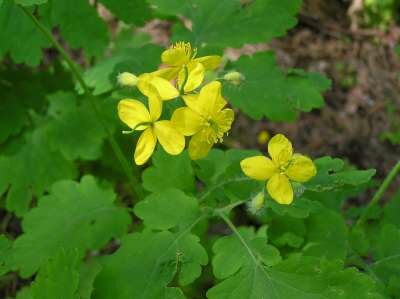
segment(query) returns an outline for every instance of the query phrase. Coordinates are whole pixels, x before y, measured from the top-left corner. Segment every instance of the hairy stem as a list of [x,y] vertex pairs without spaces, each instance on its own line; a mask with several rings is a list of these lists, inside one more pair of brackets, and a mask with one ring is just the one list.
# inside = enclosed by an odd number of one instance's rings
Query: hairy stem
[[68,54],[54,37],[50,31],[44,26],[40,22],[28,9],[22,6],[19,6],[22,11],[29,17],[38,29],[55,47],[66,61],[70,69],[88,98],[97,117],[103,128],[107,134],[110,145],[123,170],[131,183],[133,192],[136,197],[141,198],[143,194],[139,180],[139,173],[137,169],[130,166],[131,164],[126,158],[117,142],[116,141],[112,131],[108,126],[97,104],[97,103],[88,86],[85,82],[81,73],[77,66]]
[[392,182],[396,177],[400,171],[400,161],[398,161],[386,177],[375,194],[374,195],[372,199],[361,215],[356,224],[356,226],[361,226],[367,219],[371,210],[376,206],[388,188]]

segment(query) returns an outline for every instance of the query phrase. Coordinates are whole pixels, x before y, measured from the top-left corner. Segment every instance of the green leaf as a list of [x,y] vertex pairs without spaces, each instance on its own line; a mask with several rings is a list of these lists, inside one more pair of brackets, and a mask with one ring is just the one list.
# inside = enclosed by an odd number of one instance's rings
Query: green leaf
[[314,162],[317,168],[317,175],[308,182],[304,184],[307,190],[318,192],[338,190],[344,187],[353,187],[368,183],[376,173],[375,169],[363,170],[354,170],[344,166],[345,164],[343,160],[326,156],[315,160]]
[[101,0],[100,2],[106,6],[113,14],[125,23],[139,25],[144,25],[145,22],[151,18],[152,12],[149,5],[146,0],[127,0],[123,1],[117,0]]
[[16,299],[33,299],[32,289],[29,287],[24,287],[20,290],[19,290],[16,296]]
[[166,231],[157,233],[149,232],[135,233],[127,235],[122,239],[122,245],[118,251],[104,260],[104,267],[95,281],[95,288],[94,297],[98,299],[113,298],[125,299],[138,298],[171,298],[171,292],[176,293],[177,291],[168,290],[168,285],[176,275],[180,285],[187,285],[196,279],[201,273],[201,266],[207,264],[207,255],[205,250],[199,243],[198,237],[186,230],[180,233],[173,233]]
[[74,250],[68,251],[60,250],[54,257],[50,258],[48,262],[42,266],[32,286],[33,299],[52,299],[56,298],[71,299],[79,299],[77,293],[79,282],[79,267],[80,261],[78,252]]
[[0,275],[2,275],[8,272],[8,268],[6,264],[7,255],[8,255],[10,247],[11,247],[11,242],[6,236],[2,235],[0,235]]
[[16,4],[18,4],[24,6],[40,5],[45,3],[49,0],[14,0]]
[[198,167],[196,169],[196,174],[207,186],[199,197],[199,201],[205,201],[211,204],[212,201],[217,200],[229,199],[232,202],[245,199],[250,199],[264,189],[264,184],[253,180],[245,176],[240,167],[240,161],[245,158],[259,154],[257,151],[245,150],[238,150],[232,149],[224,152],[219,150],[212,150],[206,158],[195,161]]
[[[245,266],[250,265],[254,262],[248,253],[246,248],[242,245],[239,239],[234,235],[230,235],[218,239],[214,244],[213,248],[214,256],[212,262],[213,268],[213,272],[216,278],[223,279],[235,274],[239,269]],[[271,266],[280,262],[281,260],[279,251],[273,246],[267,244],[267,241],[265,229],[261,229],[256,233],[253,228],[247,227],[242,227],[237,229],[241,236],[248,244],[257,260]]]
[[[147,72],[154,71],[160,63],[161,47],[154,45],[147,45],[137,48],[130,48],[121,50],[116,53],[110,58],[99,63],[84,73],[84,79],[87,85],[93,89],[93,95],[99,95],[110,91],[117,87],[117,77],[119,73],[126,71],[134,73],[137,75]],[[79,86],[78,88],[82,93],[83,91]]]
[[386,223],[394,225],[398,228],[400,229],[400,216],[399,218],[400,212],[400,190],[395,193],[395,194],[388,203],[384,206],[383,211],[383,222]]
[[49,113],[54,120],[51,125],[49,134],[53,147],[63,153],[68,160],[82,159],[87,160],[93,160],[99,158],[102,146],[107,134],[101,125],[100,121],[88,99],[85,98],[82,104],[79,104],[77,98],[73,93],[67,92],[58,92],[48,96],[50,102]]
[[374,262],[371,266],[372,270],[387,287],[387,291],[391,297],[397,298],[400,294],[400,229],[390,224],[383,224],[379,229],[376,236],[373,236],[372,247]]
[[323,259],[308,257],[302,257],[298,256],[286,260],[270,268],[260,264],[249,265],[242,268],[232,276],[210,289],[207,293],[207,297],[211,299],[254,299],[265,298],[288,299],[319,299],[356,298],[383,299],[384,297],[376,291],[376,283],[366,275],[360,273],[354,269],[343,269],[343,265],[339,262],[329,262]]
[[18,99],[14,97],[12,93],[7,90],[0,87],[0,91],[2,95],[2,102],[0,108],[0,120],[1,118],[0,127],[0,143],[4,142],[10,135],[15,135],[19,133],[24,125],[27,123],[27,112],[25,108],[22,104]]
[[31,19],[11,0],[5,0],[0,10],[0,59],[8,52],[15,63],[24,63],[31,66],[37,66],[40,62],[42,58],[42,49],[49,46],[50,44],[46,38],[34,25]]
[[147,168],[143,173],[143,185],[146,190],[153,192],[161,192],[170,188],[175,188],[187,192],[193,192],[195,188],[194,182],[194,175],[189,156],[186,150],[179,155],[175,156],[170,155],[160,148],[157,149],[152,158],[152,166]]
[[134,209],[136,215],[143,220],[145,226],[154,229],[164,230],[179,226],[185,226],[191,223],[200,216],[200,212],[197,199],[193,197],[185,195],[182,191],[175,189],[168,189],[159,193],[153,193],[137,204]]
[[347,251],[349,246],[348,241],[348,229],[344,218],[339,214],[322,206],[320,208],[316,208],[306,221],[306,243],[303,249],[303,254],[322,258],[323,257],[329,259],[336,260],[334,259],[344,260],[347,255]]
[[225,47],[239,47],[246,43],[255,43],[268,41],[273,38],[284,35],[286,31],[296,24],[296,18],[294,17],[300,8],[301,1],[297,0],[284,0],[279,2],[272,0],[260,0],[248,2],[244,5],[242,1],[238,0],[222,0],[217,2],[212,0],[179,1],[151,0],[150,3],[154,5],[156,9],[162,13],[182,15],[190,19],[192,23],[191,30],[186,29],[180,24],[175,27],[173,40],[184,40],[191,41],[196,47],[203,47],[207,46],[224,48]]
[[23,215],[28,209],[32,196],[40,196],[55,182],[62,179],[73,179],[76,175],[76,170],[74,165],[70,162],[64,159],[60,153],[52,150],[47,138],[48,130],[46,124],[39,126],[33,133],[28,133],[25,137],[25,143],[21,146],[15,154],[8,156],[0,156],[0,194],[4,193],[9,185],[6,201],[6,207],[9,211],[13,211],[18,215]]
[[250,56],[243,56],[237,61],[232,63],[231,67],[244,75],[244,80],[239,86],[228,83],[224,84],[224,92],[232,105],[238,108],[243,112],[252,118],[258,120],[264,117],[276,121],[292,121],[296,119],[299,111],[303,111],[308,112],[315,108],[320,108],[325,104],[321,93],[329,88],[330,82],[324,76],[314,73],[307,73],[297,70],[293,70],[286,74],[277,67],[275,57],[272,52],[263,52]]
[[102,268],[101,264],[96,260],[93,260],[88,263],[84,263],[81,265],[80,272],[80,278],[78,291],[80,299],[91,299],[92,292],[94,291],[94,285],[93,287],[94,281],[95,279],[100,272]]
[[59,26],[61,35],[69,44],[73,49],[83,48],[89,56],[94,56],[98,57],[103,54],[108,43],[108,32],[106,24],[102,21],[98,15],[95,7],[90,5],[88,1],[76,0],[64,1],[50,0],[49,3],[51,9],[50,14],[51,22],[53,27]]
[[14,242],[9,260],[9,267],[15,270],[20,270],[21,277],[29,277],[56,251],[62,247],[66,250],[76,247],[81,255],[87,250],[98,249],[108,242],[110,238],[119,236],[125,232],[131,220],[127,211],[114,205],[115,195],[112,190],[100,188],[92,176],[84,176],[80,183],[69,181],[61,181],[54,184],[51,189],[50,194],[39,199],[38,206],[27,213],[24,218],[22,224],[24,233]]

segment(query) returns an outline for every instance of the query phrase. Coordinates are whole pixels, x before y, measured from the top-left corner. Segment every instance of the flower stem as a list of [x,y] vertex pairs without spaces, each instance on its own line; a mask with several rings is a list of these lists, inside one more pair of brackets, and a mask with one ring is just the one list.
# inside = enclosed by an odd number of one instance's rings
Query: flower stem
[[97,103],[88,86],[85,82],[81,73],[77,66],[60,44],[54,37],[50,31],[44,26],[40,22],[28,9],[22,6],[19,6],[22,11],[30,18],[40,32],[42,32],[60,53],[67,63],[71,71],[84,91],[85,94],[88,98],[99,121],[103,127],[108,136],[108,140],[113,151],[123,170],[130,181],[132,186],[132,191],[136,197],[140,198],[144,195],[139,181],[139,173],[137,169],[130,166],[131,165],[126,158],[117,142],[116,141],[112,131],[108,126],[97,104]]
[[355,226],[361,227],[367,219],[371,210],[373,209],[373,207],[377,205],[379,201],[386,191],[392,182],[400,171],[400,160],[399,160],[392,169],[386,177],[375,194],[374,195],[372,199],[364,210],[357,222]]

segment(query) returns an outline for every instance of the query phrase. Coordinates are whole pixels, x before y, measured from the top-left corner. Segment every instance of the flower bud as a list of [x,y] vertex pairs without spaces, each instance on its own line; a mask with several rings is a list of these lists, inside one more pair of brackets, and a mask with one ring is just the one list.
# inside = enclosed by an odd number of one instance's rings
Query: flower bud
[[255,196],[254,196],[250,203],[249,208],[251,212],[256,213],[264,207],[265,197],[264,192],[260,192]]
[[244,76],[240,73],[236,71],[231,71],[233,72],[227,72],[229,73],[225,74],[223,78],[228,81],[234,85],[238,85],[244,80]]
[[261,145],[266,145],[268,142],[271,136],[270,135],[268,131],[264,130],[263,130],[258,134],[257,139],[258,143]]
[[138,81],[138,77],[131,73],[127,72],[122,72],[124,73],[119,74],[117,79],[119,84],[122,86],[127,87],[133,87],[137,85]]

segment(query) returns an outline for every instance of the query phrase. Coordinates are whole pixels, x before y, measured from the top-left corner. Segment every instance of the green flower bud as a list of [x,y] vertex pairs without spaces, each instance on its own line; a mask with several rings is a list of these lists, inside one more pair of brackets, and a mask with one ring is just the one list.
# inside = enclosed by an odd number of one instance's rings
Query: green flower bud
[[249,208],[251,212],[256,213],[260,211],[264,206],[265,201],[265,197],[264,192],[261,192],[254,196],[249,205]]
[[240,73],[236,71],[233,71],[226,74],[225,74],[223,78],[227,81],[228,81],[234,85],[238,85],[244,80],[244,76]]
[[137,85],[138,81],[138,77],[131,73],[127,72],[122,72],[124,73],[119,74],[117,79],[119,84],[122,86],[127,87],[134,87]]

